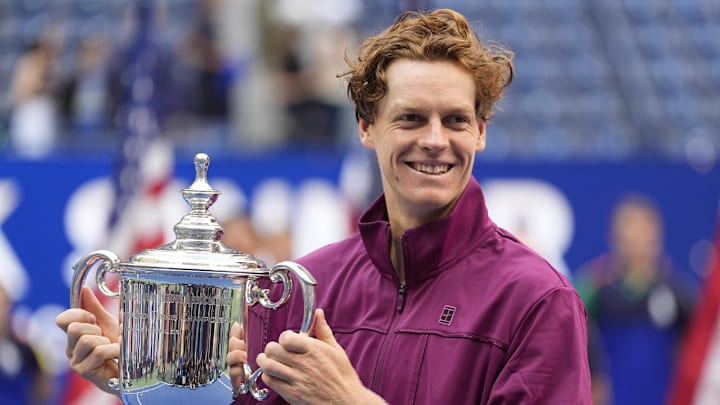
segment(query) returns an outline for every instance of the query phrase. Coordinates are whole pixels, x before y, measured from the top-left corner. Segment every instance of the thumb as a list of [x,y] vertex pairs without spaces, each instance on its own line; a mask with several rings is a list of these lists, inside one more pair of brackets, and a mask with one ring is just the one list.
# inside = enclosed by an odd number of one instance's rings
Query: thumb
[[340,346],[335,339],[332,330],[327,322],[323,309],[316,309],[315,313],[314,326],[314,334],[317,339],[336,347],[340,347]]
[[114,335],[115,337],[110,339],[113,341],[117,340],[117,334],[118,322],[116,318],[106,310],[90,287],[86,286],[83,286],[80,299],[80,306],[85,310],[95,315],[98,326],[100,326],[106,336],[110,337]]

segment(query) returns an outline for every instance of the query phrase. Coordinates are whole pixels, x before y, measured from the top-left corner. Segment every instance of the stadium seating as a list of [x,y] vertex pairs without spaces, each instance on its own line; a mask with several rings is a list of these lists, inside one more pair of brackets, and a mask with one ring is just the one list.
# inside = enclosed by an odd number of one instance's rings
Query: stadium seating
[[[373,32],[386,25],[403,8],[453,7],[469,17],[483,38],[500,40],[516,52],[516,77],[492,126],[486,158],[593,159],[618,159],[630,156],[653,156],[682,159],[687,141],[700,129],[717,149],[720,144],[720,40],[720,2],[709,0],[690,0],[674,2],[649,2],[642,0],[613,0],[605,2],[586,2],[578,0],[472,0],[391,2],[372,0],[364,2],[364,19],[357,24],[361,31]],[[122,30],[122,13],[131,0],[6,0],[0,3],[0,94],[6,95],[13,64],[24,45],[42,33],[51,22],[63,21],[65,40],[61,69],[70,69],[78,39],[98,31],[116,38]],[[168,31],[172,40],[179,38],[191,17],[192,0],[166,1]],[[0,102],[0,122],[4,122],[8,111],[6,96]]]

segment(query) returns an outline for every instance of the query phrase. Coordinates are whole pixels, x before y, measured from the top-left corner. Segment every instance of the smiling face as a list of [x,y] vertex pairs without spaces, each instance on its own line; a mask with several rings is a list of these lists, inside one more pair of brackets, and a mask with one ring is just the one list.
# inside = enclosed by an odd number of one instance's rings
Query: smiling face
[[375,150],[380,168],[387,207],[394,233],[423,224],[448,214],[465,188],[471,175],[475,154],[485,148],[485,123],[477,117],[476,108],[475,85],[472,74],[461,65],[450,61],[424,61],[405,59],[398,59],[389,65],[386,72],[387,92],[384,98],[378,103],[374,123],[359,119],[360,142],[365,146]]

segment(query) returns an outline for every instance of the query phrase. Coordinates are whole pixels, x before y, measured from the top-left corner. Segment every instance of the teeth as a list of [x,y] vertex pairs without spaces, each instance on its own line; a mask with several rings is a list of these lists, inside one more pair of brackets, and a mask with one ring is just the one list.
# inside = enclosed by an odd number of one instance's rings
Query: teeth
[[449,170],[449,165],[435,165],[433,166],[416,163],[414,165],[414,169],[421,172],[429,174],[443,174]]

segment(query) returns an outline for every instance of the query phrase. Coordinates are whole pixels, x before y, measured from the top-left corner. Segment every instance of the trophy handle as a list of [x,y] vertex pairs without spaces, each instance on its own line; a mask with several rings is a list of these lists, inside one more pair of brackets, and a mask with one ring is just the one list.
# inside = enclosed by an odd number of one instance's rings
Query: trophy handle
[[[116,297],[120,295],[119,291],[113,291],[109,289],[105,280],[105,276],[107,272],[118,272],[116,267],[120,262],[119,257],[113,252],[106,250],[97,250],[85,256],[76,263],[73,267],[74,270],[71,287],[71,295],[70,304],[72,308],[80,308],[80,298],[81,290],[86,278],[88,270],[100,259],[103,264],[102,268],[98,269],[96,273],[96,280],[98,287],[102,293],[109,297]],[[110,378],[107,383],[109,387],[115,390],[119,390],[119,378]]]
[[[304,311],[302,324],[299,332],[307,334],[312,326],[316,304],[314,287],[317,283],[313,276],[306,268],[299,264],[291,261],[283,261],[272,267],[269,272],[270,280],[274,283],[282,282],[284,286],[283,293],[277,301],[273,301],[268,298],[269,290],[259,288],[254,280],[249,280],[246,295],[246,301],[250,306],[257,302],[267,308],[275,310],[288,300],[293,284],[289,272],[293,273],[300,281],[300,285],[303,296]],[[250,393],[257,400],[264,400],[268,395],[267,389],[258,389],[256,385],[258,379],[262,373],[261,367],[253,372],[247,362],[244,366],[245,376],[245,381],[239,389],[240,393]]]
[[103,263],[103,267],[96,272],[96,279],[98,287],[102,293],[109,297],[115,297],[119,296],[119,291],[113,291],[108,288],[105,279],[105,275],[108,271],[113,272],[117,272],[116,266],[120,263],[119,257],[113,252],[106,250],[97,250],[85,256],[76,263],[73,267],[74,271],[71,287],[71,298],[70,303],[71,307],[76,308],[80,307],[80,295],[88,270],[100,259]]

